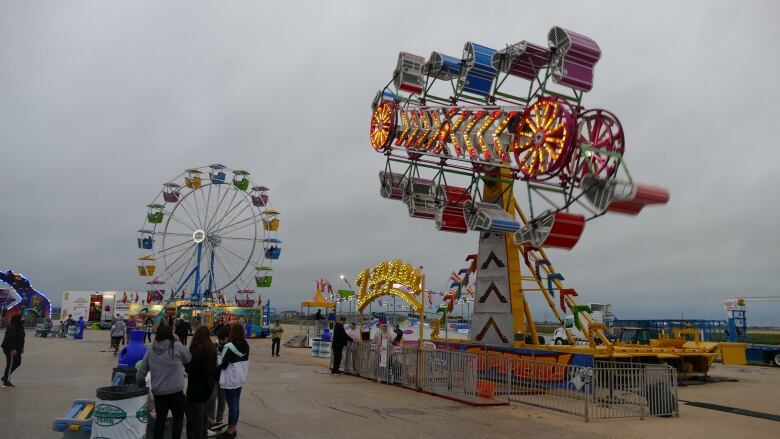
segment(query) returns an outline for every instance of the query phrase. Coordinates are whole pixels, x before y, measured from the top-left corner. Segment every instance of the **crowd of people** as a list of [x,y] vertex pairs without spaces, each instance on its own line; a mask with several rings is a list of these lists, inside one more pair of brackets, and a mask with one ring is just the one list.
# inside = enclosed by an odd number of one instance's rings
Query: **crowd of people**
[[[162,323],[157,327],[153,342],[144,357],[137,371],[136,382],[141,386],[147,386],[147,374],[151,375],[150,384],[157,419],[164,420],[171,414],[172,420],[172,439],[180,438],[186,417],[187,438],[219,437],[224,438],[235,438],[240,410],[241,390],[247,378],[249,367],[249,345],[245,339],[244,326],[237,324],[220,324],[213,329],[217,340],[213,343],[209,328],[204,325],[195,329],[188,348],[185,344],[191,327],[184,318],[175,328]],[[162,438],[165,432],[165,422],[156,422],[154,428],[154,438]],[[228,411],[227,422],[223,420],[226,406]]]
[[[219,437],[224,438],[235,438],[240,411],[241,392],[248,376],[250,347],[245,338],[245,326],[237,323],[227,324],[220,318],[214,325],[213,333],[217,340],[212,342],[210,328],[197,322],[195,332],[186,316],[176,319],[172,317],[155,327],[155,321],[150,317],[132,324],[145,332],[144,340],[151,343],[137,370],[136,381],[139,386],[149,386],[154,403],[156,419],[165,420],[171,414],[172,438],[180,439],[186,418],[187,438]],[[397,324],[392,332],[382,323],[373,337],[363,333],[356,323],[348,324],[342,316],[333,324],[331,373],[340,374],[343,351],[350,343],[359,343],[364,339],[373,343],[384,343],[386,337],[388,345],[402,344],[403,332]],[[14,316],[4,336],[2,348],[6,358],[6,365],[2,379],[2,387],[13,387],[9,377],[21,364],[25,338],[23,322],[20,316]],[[125,341],[128,325],[118,314],[109,329],[114,356]],[[272,357],[279,357],[283,327],[276,320],[270,328]],[[153,438],[163,438],[166,422],[155,422]],[[227,408],[227,421],[224,416]]]
[[373,345],[380,346],[385,343],[389,346],[401,346],[403,343],[403,337],[404,333],[399,324],[394,325],[391,331],[386,322],[380,322],[372,334],[368,332],[364,333],[360,327],[354,322],[348,324],[345,317],[341,317],[334,326],[331,344],[331,354],[332,358],[331,367],[331,373],[335,375],[342,373],[340,369],[344,350],[350,343],[360,343],[364,340],[370,341]]

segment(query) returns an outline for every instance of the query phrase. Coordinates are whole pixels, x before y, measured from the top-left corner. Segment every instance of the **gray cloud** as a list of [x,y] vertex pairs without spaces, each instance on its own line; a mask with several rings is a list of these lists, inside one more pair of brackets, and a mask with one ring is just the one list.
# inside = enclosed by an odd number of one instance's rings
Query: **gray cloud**
[[[458,54],[467,39],[496,47],[524,39],[543,42],[550,26],[562,25],[593,37],[603,48],[593,91],[585,99],[586,106],[608,108],[620,117],[628,136],[626,158],[636,179],[665,186],[673,193],[669,206],[648,209],[636,218],[607,216],[588,224],[584,237],[572,252],[551,251],[554,262],[586,301],[614,303],[619,317],[722,317],[721,301],[726,296],[777,294],[774,276],[778,251],[776,188],[780,187],[775,135],[780,90],[773,78],[779,67],[776,2],[555,2],[492,2],[477,10],[472,2],[385,4],[370,2],[17,2],[5,2],[0,8],[0,144],[2,158],[0,264],[27,274],[36,286],[58,297],[64,289],[144,289],[135,272],[135,236],[148,204],[164,182],[187,168],[217,161],[252,171],[255,180],[272,188],[274,207],[284,212],[280,235],[286,245],[269,298],[280,308],[292,308],[312,294],[314,280],[324,276],[336,284],[340,272],[353,276],[362,268],[395,256],[425,266],[431,286],[438,289],[466,254],[476,250],[476,235],[437,234],[430,223],[409,219],[402,205],[379,199],[376,174],[383,165],[382,157],[369,149],[367,138],[370,98],[389,80],[399,49],[427,55],[432,49]],[[749,308],[751,323],[780,323],[775,305]],[[537,317],[544,318],[544,309],[535,305]]]

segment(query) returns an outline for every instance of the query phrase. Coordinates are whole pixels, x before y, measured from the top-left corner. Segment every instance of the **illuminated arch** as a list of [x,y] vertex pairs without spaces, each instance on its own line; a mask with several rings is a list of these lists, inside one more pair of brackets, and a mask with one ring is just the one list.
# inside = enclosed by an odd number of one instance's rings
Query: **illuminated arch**
[[383,296],[393,296],[398,297],[407,302],[414,310],[422,315],[424,311],[424,304],[422,296],[424,289],[424,276],[421,271],[410,264],[405,263],[399,259],[382,262],[370,269],[363,270],[356,278],[356,282],[359,288],[357,303],[357,311],[361,313],[373,301]]

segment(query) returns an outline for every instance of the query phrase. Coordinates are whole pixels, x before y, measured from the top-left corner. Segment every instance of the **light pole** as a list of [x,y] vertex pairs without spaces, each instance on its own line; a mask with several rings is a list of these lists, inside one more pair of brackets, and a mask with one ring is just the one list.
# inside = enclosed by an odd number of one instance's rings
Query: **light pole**
[[[339,290],[343,289],[344,285],[344,281],[345,277],[344,274],[340,274],[340,279],[341,281]],[[339,293],[339,303],[341,303],[341,296]],[[342,307],[343,309],[343,304]]]

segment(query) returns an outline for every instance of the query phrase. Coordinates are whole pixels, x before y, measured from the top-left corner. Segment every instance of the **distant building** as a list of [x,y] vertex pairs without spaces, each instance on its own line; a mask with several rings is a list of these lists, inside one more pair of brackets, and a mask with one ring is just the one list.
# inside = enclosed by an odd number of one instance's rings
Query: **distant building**
[[285,320],[295,320],[300,318],[300,311],[288,310],[287,311],[283,311],[279,313],[279,318]]

